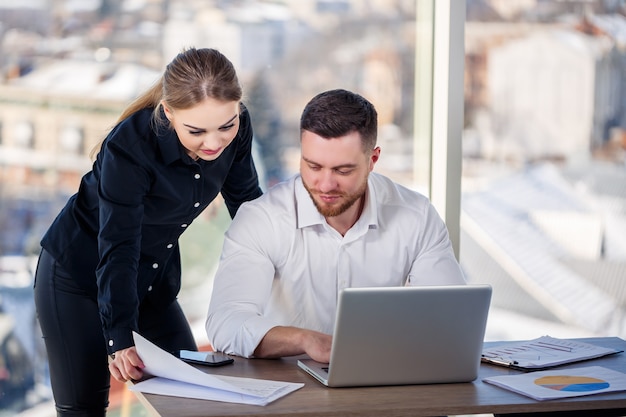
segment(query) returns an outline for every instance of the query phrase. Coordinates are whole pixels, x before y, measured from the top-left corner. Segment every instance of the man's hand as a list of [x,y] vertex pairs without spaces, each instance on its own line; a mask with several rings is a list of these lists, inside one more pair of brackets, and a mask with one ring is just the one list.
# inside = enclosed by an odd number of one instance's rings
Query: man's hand
[[309,355],[313,360],[324,363],[328,363],[330,359],[330,353],[332,342],[332,336],[330,335],[310,330],[293,327],[278,326],[269,330],[255,350],[254,357],[261,358],[274,358],[304,354]]
[[305,330],[304,339],[304,352],[314,360],[323,363],[330,363],[330,356],[332,341],[332,336],[330,335],[313,331],[309,331]]
[[109,363],[109,369],[112,376],[117,380],[121,382],[125,382],[129,380],[139,380],[143,375],[142,369],[145,367],[138,355],[135,346],[115,352],[114,357]]

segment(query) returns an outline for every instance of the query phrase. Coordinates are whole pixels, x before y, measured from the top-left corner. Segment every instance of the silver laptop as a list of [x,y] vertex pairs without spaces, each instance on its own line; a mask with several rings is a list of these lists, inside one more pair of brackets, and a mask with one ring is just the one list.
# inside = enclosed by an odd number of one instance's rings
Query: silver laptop
[[339,296],[334,333],[329,364],[319,363],[309,359],[299,360],[297,365],[328,387],[344,387],[469,382],[477,378],[492,290],[489,285],[456,285],[446,286],[355,288],[344,289]]

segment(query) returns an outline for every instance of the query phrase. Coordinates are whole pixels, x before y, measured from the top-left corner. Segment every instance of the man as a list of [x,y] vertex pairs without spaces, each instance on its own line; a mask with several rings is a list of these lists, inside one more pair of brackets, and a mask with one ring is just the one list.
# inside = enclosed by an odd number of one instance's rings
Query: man
[[301,149],[300,174],[274,187],[263,196],[241,206],[226,234],[221,260],[216,275],[206,326],[209,339],[215,349],[240,356],[269,358],[305,354],[320,362],[329,362],[338,291],[348,287],[463,284],[465,280],[453,253],[446,227],[427,198],[395,183],[383,176],[372,172],[381,152],[377,145],[377,114],[372,104],[360,95],[344,90],[332,90],[317,95],[305,106],[300,123]]

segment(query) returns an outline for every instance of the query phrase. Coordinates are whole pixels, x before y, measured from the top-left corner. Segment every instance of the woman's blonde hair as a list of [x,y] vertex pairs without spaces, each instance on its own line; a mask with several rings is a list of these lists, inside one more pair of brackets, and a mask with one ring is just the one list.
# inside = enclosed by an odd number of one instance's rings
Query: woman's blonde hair
[[[116,125],[138,111],[148,108],[154,109],[152,120],[157,125],[168,123],[166,118],[161,117],[160,104],[162,100],[172,109],[188,109],[209,98],[221,101],[239,101],[242,97],[242,90],[233,64],[221,53],[215,49],[205,48],[190,48],[182,51],[167,65],[163,74],[155,84],[127,106],[116,121]],[[104,139],[90,151],[90,156],[94,159],[100,150]]]

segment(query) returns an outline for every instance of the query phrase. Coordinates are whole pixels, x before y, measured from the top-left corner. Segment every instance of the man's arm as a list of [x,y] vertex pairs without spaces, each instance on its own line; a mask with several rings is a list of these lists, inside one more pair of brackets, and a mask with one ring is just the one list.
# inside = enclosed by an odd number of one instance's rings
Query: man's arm
[[329,363],[332,340],[332,336],[330,335],[310,330],[293,327],[277,326],[269,330],[254,351],[254,356],[260,358],[274,358],[306,354],[316,361],[324,363]]
[[225,234],[223,248],[219,265],[214,278],[213,287],[206,323],[206,330],[209,341],[215,349],[226,353],[250,357],[267,331],[278,324],[266,318],[263,313],[271,292],[275,269],[271,259],[261,248],[271,248],[275,243],[277,234],[272,230],[271,221],[263,210],[252,208],[254,202],[243,204]]

